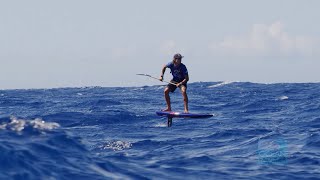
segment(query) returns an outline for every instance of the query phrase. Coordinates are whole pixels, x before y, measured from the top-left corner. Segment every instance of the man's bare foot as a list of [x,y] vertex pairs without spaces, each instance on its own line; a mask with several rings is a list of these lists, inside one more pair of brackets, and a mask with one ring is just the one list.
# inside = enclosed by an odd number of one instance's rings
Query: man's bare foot
[[184,113],[189,113],[188,110],[184,110]]
[[171,108],[165,108],[167,109],[163,109],[162,111],[171,111]]

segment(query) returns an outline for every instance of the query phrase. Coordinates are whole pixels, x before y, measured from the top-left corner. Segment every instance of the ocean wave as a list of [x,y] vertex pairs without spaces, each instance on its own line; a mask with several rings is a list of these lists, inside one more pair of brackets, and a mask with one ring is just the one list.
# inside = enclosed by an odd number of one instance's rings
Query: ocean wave
[[12,116],[11,116],[9,122],[2,122],[1,126],[0,124],[0,129],[7,130],[15,131],[16,132],[20,132],[24,130],[29,129],[36,130],[42,132],[48,131],[59,128],[61,126],[57,123],[53,122],[46,122],[43,120],[39,118],[33,119],[35,120],[30,120],[20,119],[16,117]]
[[[210,119],[173,119],[173,126],[167,127],[167,118],[157,116],[155,112],[166,106],[163,94],[163,86],[123,87],[108,88],[102,87],[16,90],[4,90],[0,92],[0,171],[0,179],[67,179],[71,177],[75,179],[169,179],[209,179],[213,177],[220,179],[273,179],[277,177],[284,179],[306,178],[317,179],[319,175],[317,171],[319,164],[319,131],[320,83],[289,83],[267,84],[244,82],[199,82],[188,84],[189,112],[195,112],[216,114]],[[183,110],[183,99],[179,90],[170,94],[172,109]]]

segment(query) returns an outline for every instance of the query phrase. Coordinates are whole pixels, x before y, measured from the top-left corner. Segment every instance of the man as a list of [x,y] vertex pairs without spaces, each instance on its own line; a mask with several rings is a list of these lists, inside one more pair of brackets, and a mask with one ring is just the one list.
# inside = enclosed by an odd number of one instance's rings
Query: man
[[164,111],[171,111],[171,105],[169,93],[175,91],[177,87],[179,87],[182,93],[184,102],[184,112],[188,114],[188,104],[187,87],[187,83],[189,79],[188,72],[186,67],[182,62],[181,64],[181,59],[184,57],[179,53],[174,55],[173,60],[173,61],[165,65],[162,69],[162,73],[159,80],[161,81],[163,80],[163,76],[166,70],[166,68],[170,68],[173,78],[170,82],[166,87],[164,91],[165,98],[167,106],[167,107]]

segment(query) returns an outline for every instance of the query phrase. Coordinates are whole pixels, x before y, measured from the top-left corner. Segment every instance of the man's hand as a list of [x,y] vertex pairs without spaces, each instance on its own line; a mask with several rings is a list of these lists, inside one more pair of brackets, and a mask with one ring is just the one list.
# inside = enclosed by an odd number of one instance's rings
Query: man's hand
[[160,76],[159,80],[162,81],[163,81],[163,76]]

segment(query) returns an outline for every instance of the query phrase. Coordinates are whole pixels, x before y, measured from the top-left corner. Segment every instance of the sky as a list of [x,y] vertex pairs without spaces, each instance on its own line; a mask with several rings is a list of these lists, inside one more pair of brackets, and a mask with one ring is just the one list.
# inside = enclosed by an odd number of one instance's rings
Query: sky
[[[156,77],[160,76],[162,67],[170,61],[175,53],[181,53],[184,57],[181,61],[188,67],[190,82],[232,82],[281,83],[320,82],[319,68],[320,64],[320,25],[318,21],[320,17],[320,1],[316,0],[240,0],[161,0],[156,1],[146,0],[30,0],[0,0],[0,89],[17,89],[97,86],[110,87],[145,86],[163,83],[153,79],[135,75],[139,73],[149,74]],[[170,70],[166,70],[165,80],[171,80]]]

